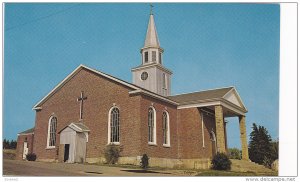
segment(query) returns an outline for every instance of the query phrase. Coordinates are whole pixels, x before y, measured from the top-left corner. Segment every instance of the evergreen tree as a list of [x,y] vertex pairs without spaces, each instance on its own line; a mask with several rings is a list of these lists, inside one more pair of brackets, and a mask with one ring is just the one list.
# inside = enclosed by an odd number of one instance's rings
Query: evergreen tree
[[9,144],[9,148],[12,149],[16,149],[17,143],[15,140],[11,140]]
[[3,149],[9,149],[9,141],[5,139],[3,141]]
[[254,122],[253,124],[252,131],[250,134],[249,152],[249,156],[250,160],[256,163],[260,164],[264,164],[268,165],[273,161],[269,161],[272,159],[272,146],[271,141],[272,141],[271,137],[268,133],[267,129],[266,128],[262,126],[257,126]]

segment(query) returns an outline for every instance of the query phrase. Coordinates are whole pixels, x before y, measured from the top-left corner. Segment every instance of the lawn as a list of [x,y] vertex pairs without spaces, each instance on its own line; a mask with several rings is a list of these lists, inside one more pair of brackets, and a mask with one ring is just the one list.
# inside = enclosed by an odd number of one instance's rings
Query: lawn
[[270,172],[258,173],[251,171],[244,172],[230,171],[226,171],[210,170],[202,170],[204,171],[199,171],[199,173],[195,176],[278,176],[278,173],[275,171]]

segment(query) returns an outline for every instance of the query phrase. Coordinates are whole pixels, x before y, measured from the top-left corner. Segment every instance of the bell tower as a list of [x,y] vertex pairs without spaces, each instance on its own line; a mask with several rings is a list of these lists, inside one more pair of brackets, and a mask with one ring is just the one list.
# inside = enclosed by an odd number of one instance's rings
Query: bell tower
[[163,57],[164,49],[160,47],[158,36],[155,25],[153,12],[152,9],[153,5],[150,5],[151,8],[147,31],[144,46],[140,51],[142,60],[140,66],[136,67],[131,70],[133,75],[133,83],[141,87],[163,96],[169,96],[171,93],[171,78],[172,72],[163,66]]

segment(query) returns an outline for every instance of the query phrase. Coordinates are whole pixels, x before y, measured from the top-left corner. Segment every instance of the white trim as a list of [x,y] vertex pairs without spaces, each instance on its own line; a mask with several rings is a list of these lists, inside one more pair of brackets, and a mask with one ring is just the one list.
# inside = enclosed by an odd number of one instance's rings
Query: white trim
[[244,110],[245,109],[247,112],[247,109],[244,104],[240,96],[239,95],[239,94],[235,88],[234,86],[230,91],[225,94],[222,98],[225,99],[227,95],[229,95],[232,91],[233,93],[237,98],[238,101]]
[[146,95],[150,96],[154,98],[162,100],[177,106],[178,104],[179,106],[179,104],[167,98],[163,97],[162,96],[151,93],[145,90],[140,89],[136,89],[138,90],[130,91],[129,94],[135,94],[142,93]]
[[[153,110],[153,116],[154,114],[153,119],[154,123],[153,134],[153,142],[149,142],[149,137],[148,140],[148,144],[151,145],[157,145],[157,142],[156,137],[157,139],[156,134],[156,118],[157,120],[156,115],[156,111],[154,107],[152,106],[151,105],[147,111],[149,112],[149,109],[152,108]],[[148,116],[147,124],[147,128],[148,130],[149,115]]]
[[221,105],[226,108],[240,115],[245,116],[245,112],[241,111],[230,105],[224,102],[221,102]]
[[165,145],[163,142],[163,146],[166,147],[170,147],[170,120],[169,113],[165,110],[164,109],[163,114],[165,111],[167,118],[167,142]]
[[29,134],[33,135],[35,133],[33,132],[29,133],[17,134],[17,136],[24,135],[29,135]]
[[[48,127],[47,142],[46,149],[51,149],[55,148],[55,144],[54,146],[49,146],[50,132],[51,122],[52,118],[54,118],[55,116],[56,120],[56,123],[57,122],[57,117],[53,114],[52,114],[49,119],[48,123]],[[56,128],[57,127],[57,123],[56,124]],[[56,136],[56,132],[55,130],[55,134]],[[56,140],[55,138],[55,142],[56,144]]]
[[[119,136],[119,142],[111,142],[110,138],[111,132],[110,124],[111,120],[111,113],[114,108],[116,108],[119,110],[119,114],[120,114],[120,109],[119,109],[120,108],[116,106],[112,106],[109,111],[108,114],[108,134],[107,132],[108,137],[107,142],[108,140],[107,145],[113,144],[118,145],[120,145],[120,135]],[[119,123],[120,121],[120,115],[119,115]],[[120,134],[120,130],[119,129],[119,134]]]
[[205,107],[209,106],[220,105],[221,103],[221,101],[215,101],[211,102],[206,102],[200,103],[190,104],[182,105],[178,106],[178,109],[183,109],[197,107]]
[[[221,106],[225,107],[230,110],[240,115],[246,116],[245,115],[245,111],[243,111],[239,109],[235,108],[237,107],[236,105],[224,99],[223,101],[217,101],[207,102],[191,104],[184,105],[178,106],[178,109],[182,109],[198,107],[206,107],[208,106],[223,105]],[[225,103],[225,101],[229,102],[227,103]]]
[[201,125],[202,139],[202,147],[205,148],[205,142],[204,135],[205,137],[204,132],[204,126],[203,115],[202,111],[200,111],[201,117]]
[[152,63],[147,63],[145,64],[131,69],[131,71],[135,71],[140,70],[146,68],[152,67],[156,67],[163,71],[164,71],[171,75],[173,74],[172,71],[169,70],[162,65],[156,62],[150,62]]
[[55,149],[55,146],[48,146],[45,148],[46,150],[51,149]]

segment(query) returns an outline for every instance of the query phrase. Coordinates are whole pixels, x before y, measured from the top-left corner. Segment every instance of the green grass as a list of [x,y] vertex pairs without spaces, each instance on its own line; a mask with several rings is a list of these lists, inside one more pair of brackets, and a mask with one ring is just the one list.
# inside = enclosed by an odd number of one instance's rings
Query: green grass
[[269,173],[256,173],[251,171],[245,172],[228,171],[209,170],[202,170],[204,171],[199,171],[199,173],[195,176],[278,176],[278,173],[274,171],[275,172]]

